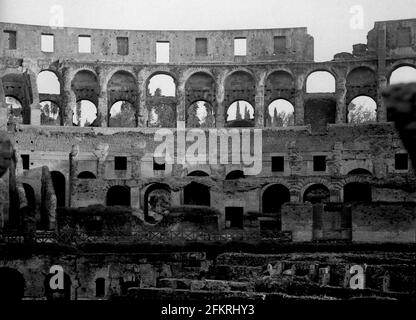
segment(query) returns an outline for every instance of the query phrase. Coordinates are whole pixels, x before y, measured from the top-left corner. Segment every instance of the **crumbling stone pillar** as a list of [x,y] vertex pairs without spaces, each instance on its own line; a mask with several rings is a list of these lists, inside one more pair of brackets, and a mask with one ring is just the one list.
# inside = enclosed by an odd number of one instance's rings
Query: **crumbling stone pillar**
[[178,84],[176,92],[177,102],[177,108],[176,106],[177,114],[177,121],[185,121],[186,117],[185,112],[186,114],[186,99],[185,86],[185,82],[181,79]]
[[102,127],[107,127],[108,125],[108,108],[109,110],[107,93],[106,72],[103,70],[101,68],[98,74],[98,78],[100,91],[98,98],[97,115],[97,125],[101,126]]
[[337,80],[336,87],[336,117],[335,122],[338,123],[346,123],[346,96],[347,92],[346,83],[346,78],[342,78]]
[[258,84],[256,89],[255,102],[255,119],[256,127],[264,127],[264,85],[262,84]]
[[377,100],[377,121],[379,122],[383,122],[387,121],[387,112],[384,100],[382,93],[385,88],[386,88],[387,84],[387,79],[385,75],[379,75],[378,79]]
[[2,80],[0,77],[0,130],[2,130],[6,131],[7,129],[8,113],[7,106],[5,102],[5,97]]
[[62,83],[61,87],[63,106],[61,107],[61,111],[63,119],[64,126],[73,126],[73,110],[75,110],[77,101],[76,102],[76,97],[75,93],[71,90],[71,83],[72,79],[71,77],[71,73],[69,69],[64,69],[62,73],[63,74],[62,79]]
[[304,100],[303,81],[304,83],[303,77],[297,77],[296,80],[295,102],[295,103],[294,107],[295,125],[304,125]]
[[38,93],[37,82],[35,74],[31,73],[29,75],[31,89],[32,91],[33,100],[30,106],[30,124],[33,125],[40,125],[41,123],[41,107],[39,101],[39,95]]
[[217,84],[216,93],[217,106],[216,119],[216,128],[220,128],[224,127],[225,118],[224,111],[224,93],[225,91],[224,86],[220,79],[215,80]]
[[147,91],[145,85],[146,85],[146,81],[142,78],[140,73],[138,77],[138,82],[137,84],[139,89],[139,93],[137,105],[137,126],[140,127],[146,127],[147,125],[148,116],[148,112],[146,104],[146,93]]

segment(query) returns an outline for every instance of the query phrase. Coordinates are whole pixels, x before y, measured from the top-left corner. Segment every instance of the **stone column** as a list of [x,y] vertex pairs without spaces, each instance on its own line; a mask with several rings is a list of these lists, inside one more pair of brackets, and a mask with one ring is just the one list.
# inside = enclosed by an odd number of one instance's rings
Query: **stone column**
[[376,100],[377,106],[377,121],[379,122],[383,122],[387,121],[387,112],[383,97],[382,98],[382,93],[383,89],[387,86],[387,78],[384,74],[382,75],[379,74],[378,78],[377,91],[377,102]]
[[339,78],[336,84],[336,114],[335,123],[346,123],[346,116],[347,112],[346,99],[347,90],[346,85],[346,80],[344,77],[340,79]]
[[177,104],[176,108],[177,122],[180,121],[185,121],[186,117],[186,99],[185,86],[185,82],[181,79],[180,79],[177,86],[176,90],[176,94]]
[[262,84],[258,84],[256,89],[255,102],[255,126],[258,127],[264,127],[264,85]]
[[303,76],[298,76],[296,77],[295,100],[294,111],[295,121],[295,125],[304,125],[304,96],[303,83],[304,81]]
[[5,96],[3,88],[3,86],[1,78],[0,79],[0,131],[7,131],[7,127],[8,113],[7,106],[5,102]]
[[62,73],[62,79],[63,83],[61,84],[62,100],[63,105],[61,106],[60,111],[62,115],[63,121],[64,126],[73,126],[73,110],[75,110],[77,102],[75,93],[72,91],[71,86],[72,79],[71,70],[67,67]]
[[41,123],[41,107],[39,101],[39,97],[36,78],[35,74],[31,73],[29,74],[30,84],[32,91],[33,100],[30,106],[30,124],[33,125],[40,125]]
[[216,79],[217,86],[216,91],[217,112],[216,113],[216,128],[220,128],[224,127],[225,120],[224,109],[224,95],[225,91],[223,81],[222,83],[221,79]]
[[137,112],[137,126],[140,127],[147,127],[148,113],[146,105],[146,94],[147,90],[146,86],[146,82],[142,75],[139,72],[137,85],[139,89],[138,93]]
[[107,127],[108,125],[109,110],[107,92],[107,84],[106,82],[107,74],[104,69],[100,69],[98,75],[99,86],[100,92],[98,98],[97,115],[98,121],[101,127]]

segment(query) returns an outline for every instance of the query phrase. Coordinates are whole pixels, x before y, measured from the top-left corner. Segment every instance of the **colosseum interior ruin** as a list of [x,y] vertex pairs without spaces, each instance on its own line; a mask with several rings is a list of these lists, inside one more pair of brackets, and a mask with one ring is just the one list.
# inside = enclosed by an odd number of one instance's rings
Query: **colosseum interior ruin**
[[[340,266],[324,261],[313,263],[272,251],[256,260],[249,254],[213,253],[208,250],[184,249],[188,243],[221,243],[259,241],[280,249],[301,244],[307,246],[340,244],[352,248],[361,245],[410,245],[416,243],[416,180],[409,156],[387,112],[381,92],[405,70],[416,83],[416,19],[377,22],[368,33],[366,44],[354,44],[351,52],[336,53],[330,62],[314,62],[314,40],[306,28],[206,31],[149,31],[66,28],[0,23],[0,129],[8,132],[2,136],[3,175],[0,179],[0,244],[9,245],[48,246],[48,250],[26,255],[2,253],[8,257],[0,261],[0,276],[17,279],[26,286],[15,294],[38,300],[53,293],[44,290],[45,275],[53,263],[63,265],[70,288],[60,295],[73,299],[95,299],[126,295],[134,298],[157,293],[168,294],[189,291],[207,298],[215,285],[224,288],[223,294],[249,292],[251,299],[283,299],[251,286],[249,281],[265,272],[264,266],[274,261],[274,272],[308,274],[322,285],[345,288],[346,266],[363,258],[339,253]],[[170,129],[178,140],[181,123],[187,131],[198,127],[207,135],[213,128],[237,132],[238,143],[244,129],[260,129],[262,136],[261,173],[246,175],[244,164],[196,163],[171,164],[153,154],[156,148],[155,133],[161,129]],[[368,268],[368,289],[382,296],[394,297],[414,292],[415,276],[409,265],[399,272],[393,260],[413,261],[413,254],[400,252],[379,260]],[[182,245],[154,256],[137,251],[128,255],[111,249],[111,245],[124,243],[152,250],[152,245],[177,242]],[[84,249],[83,253],[74,253],[66,247],[59,249],[59,257],[48,252],[62,243]],[[333,297],[344,297],[352,294],[333,290]]]

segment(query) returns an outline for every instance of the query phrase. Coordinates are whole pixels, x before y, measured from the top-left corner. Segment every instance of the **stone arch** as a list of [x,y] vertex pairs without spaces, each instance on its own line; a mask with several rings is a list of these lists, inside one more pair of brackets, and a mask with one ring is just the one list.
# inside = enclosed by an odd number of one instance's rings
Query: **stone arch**
[[272,127],[284,127],[293,126],[294,124],[295,109],[293,104],[289,101],[285,99],[279,98],[280,99],[273,100],[268,106],[265,110],[264,120],[265,122],[265,126]]
[[137,108],[133,104],[128,101],[124,100],[120,100],[111,105],[108,112],[108,127],[137,127]]
[[186,78],[185,84],[186,106],[187,108],[193,103],[198,100],[202,100],[206,101],[210,103],[214,106],[216,111],[216,87],[217,85],[214,77],[209,73],[202,71],[196,71]]
[[192,103],[187,107],[186,112],[186,128],[195,128],[199,127],[204,128],[211,128],[215,127],[216,114],[215,109],[211,103],[207,101],[203,100],[199,100]]
[[145,187],[144,192],[144,206],[143,204],[145,220],[149,220],[150,213],[162,214],[166,213],[169,209],[171,205],[171,191],[170,187],[166,184],[160,183],[154,183]]
[[25,280],[22,274],[17,270],[13,268],[2,266],[0,269],[0,301],[19,301],[24,297],[24,293],[26,285]]
[[346,99],[346,104],[349,105],[353,99],[359,96],[367,96],[376,101],[377,95],[377,77],[375,72],[370,68],[365,66],[361,66],[351,70],[348,74],[346,80],[346,86],[347,90]]
[[[230,73],[225,77],[224,84],[224,106],[228,107],[234,102],[239,100],[243,100],[248,102],[254,109],[255,103],[256,85],[256,81],[255,77],[251,72],[243,70],[235,70]],[[225,116],[226,118],[226,111]]]
[[233,170],[229,172],[228,172],[225,178],[225,180],[234,180],[238,179],[245,178],[244,172],[241,170]]
[[192,170],[194,171],[190,171],[187,175],[188,176],[196,176],[200,177],[209,176],[209,173],[205,172],[207,171],[199,170]]
[[38,73],[37,78],[38,93],[41,94],[52,94],[59,95],[61,92],[61,84],[59,76],[56,72],[48,69],[45,69]]
[[65,175],[58,171],[51,171],[50,173],[52,181],[52,182],[55,192],[57,203],[57,207],[65,207],[66,201],[66,180]]
[[403,83],[416,82],[416,65],[408,63],[403,63],[395,66],[394,67],[391,71],[388,76],[388,82],[390,85],[395,84]]
[[364,95],[360,95],[351,100],[351,102],[347,105],[346,112],[346,118],[348,123],[356,124],[372,122],[377,122],[377,103],[372,97]]
[[118,101],[127,101],[134,105],[135,105],[138,100],[138,92],[137,81],[135,77],[131,72],[124,70],[116,70],[111,76],[107,83],[108,104],[111,106]]
[[122,185],[117,185],[110,187],[107,192],[106,199],[106,205],[109,206],[123,206],[130,207],[131,205],[131,200],[130,187]]
[[352,170],[347,173],[347,175],[372,175],[370,171],[366,169],[362,168],[356,168]]
[[255,108],[252,104],[245,100],[236,100],[231,103],[225,110],[226,123],[226,127],[251,127],[255,126],[255,119],[256,113]]
[[332,71],[323,69],[318,69],[310,72],[306,77],[305,85],[306,93],[336,93],[336,75]]
[[7,73],[2,76],[3,89],[5,97],[9,96],[14,98],[18,100],[22,107],[21,111],[23,124],[30,124],[31,118],[31,113],[30,106],[33,101],[33,98],[31,93],[32,89],[30,85],[30,75],[27,73],[18,73],[14,72],[12,73]]
[[210,191],[209,187],[200,183],[195,182],[191,182],[191,183],[184,187],[183,194],[184,200],[184,204],[187,205],[191,205],[210,206],[210,201],[211,203],[210,196]]
[[93,71],[86,69],[79,69],[75,74],[71,82],[71,88],[75,94],[76,98],[76,101],[85,100],[91,101],[93,104],[98,105],[98,98],[100,93],[100,89],[99,82],[97,76]]
[[296,89],[295,80],[292,74],[287,71],[280,70],[276,70],[268,74],[265,83],[264,104],[268,105],[275,100],[280,99],[285,99],[294,105],[294,100]]
[[23,124],[24,120],[23,116],[24,108],[22,104],[19,99],[15,97],[10,95],[6,95],[5,98],[5,102],[7,110],[7,122],[10,123]]
[[62,124],[62,111],[60,107],[55,101],[49,100],[43,100],[40,102],[41,108],[41,125],[56,125],[58,126]]
[[76,126],[86,127],[87,126],[99,126],[96,121],[98,116],[98,109],[97,105],[92,100],[82,99],[77,102],[72,111],[73,117],[72,116],[73,125]]
[[326,185],[319,183],[315,183],[317,184],[312,184],[310,185],[304,190],[303,195],[303,202],[309,202],[313,204],[318,203],[322,203],[329,202],[330,200],[330,193],[329,189]]
[[278,183],[273,183],[275,184],[270,184],[263,188],[262,193],[261,201],[262,207],[262,213],[274,213],[279,214],[282,206],[285,202],[290,202],[290,192],[288,187],[282,184]]
[[79,179],[96,179],[96,175],[93,173],[89,171],[83,171],[79,173],[77,177]]

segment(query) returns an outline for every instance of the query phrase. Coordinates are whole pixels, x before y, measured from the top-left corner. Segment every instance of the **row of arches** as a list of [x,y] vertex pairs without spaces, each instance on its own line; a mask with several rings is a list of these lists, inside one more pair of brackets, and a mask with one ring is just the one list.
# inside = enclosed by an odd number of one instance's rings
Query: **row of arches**
[[[255,108],[256,84],[254,76],[248,71],[239,70],[232,73],[225,78],[224,87],[225,124],[229,126],[252,126],[256,115]],[[138,125],[139,109],[138,111],[139,96],[136,78],[129,71],[117,71],[112,75],[107,84],[108,120],[107,125],[111,127],[134,127]],[[186,119],[187,127],[215,127],[217,108],[216,93],[217,87],[213,76],[205,72],[198,72],[191,75],[185,83]],[[265,107],[264,121],[266,126],[289,126],[294,124],[294,106],[296,90],[294,77],[288,71],[274,71],[265,79],[264,100]],[[375,72],[367,67],[358,67],[350,72],[346,79],[347,94],[346,98],[348,123],[358,123],[376,120],[377,78]],[[176,127],[176,104],[177,81],[168,73],[152,75],[146,82],[147,127]],[[75,126],[99,126],[97,119],[97,110],[100,88],[97,76],[91,70],[80,70],[75,75],[71,83],[72,90],[75,94],[77,102],[72,111],[72,121]],[[41,103],[41,123],[47,125],[62,125],[64,116],[61,99],[56,97],[62,92],[61,84],[55,72],[45,70],[38,74],[38,87]],[[14,75],[5,75],[3,79],[11,121],[24,123],[28,112],[24,110],[28,102],[23,99],[26,95],[7,84],[25,81]],[[305,93],[332,93],[336,91],[336,77],[328,71],[315,71],[308,75],[305,82]],[[416,68],[409,66],[401,66],[393,71],[389,79],[391,83],[416,81]]]

